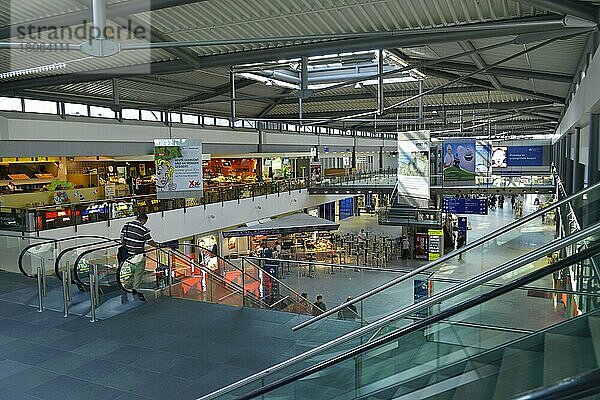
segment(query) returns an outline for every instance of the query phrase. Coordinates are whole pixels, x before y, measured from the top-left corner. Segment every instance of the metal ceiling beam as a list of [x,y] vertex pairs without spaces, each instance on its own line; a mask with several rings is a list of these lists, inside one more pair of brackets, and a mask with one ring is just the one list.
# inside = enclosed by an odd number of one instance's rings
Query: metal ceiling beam
[[[166,42],[173,41],[161,32],[151,26],[148,25],[138,18],[131,16],[126,17],[112,16],[111,20],[118,25],[126,29],[126,30],[131,30],[134,35],[137,31],[131,27],[144,27],[144,32],[149,32],[149,38],[142,38],[150,41],[151,42]],[[190,49],[180,48],[172,48],[170,49],[165,49],[168,53],[185,61],[193,67],[198,67],[198,55]],[[75,0],[79,3],[89,8],[90,4],[90,0]]]
[[[8,39],[14,36],[18,28],[23,26],[27,27],[32,26],[37,30],[45,31],[50,27],[63,27],[79,25],[85,21],[92,22],[92,14],[91,9],[53,16],[25,22],[14,25],[0,27],[0,39]],[[206,0],[130,0],[122,2],[108,5],[107,16],[110,20],[116,17],[123,17],[149,11],[174,7],[182,5],[201,2]]]
[[205,87],[196,85],[196,84],[192,87],[187,83],[177,81],[173,80],[165,79],[158,77],[153,77],[145,76],[143,77],[130,77],[123,79],[128,81],[137,82],[169,88],[186,91],[197,92],[203,92],[208,94],[212,94],[215,92],[214,88]]
[[[182,99],[171,103],[166,104],[162,105],[169,110],[185,107],[211,99],[215,97],[221,96],[230,93],[231,87],[230,83],[221,85],[215,88],[215,92],[211,94],[207,94],[202,92],[193,94]],[[243,88],[259,82],[245,79],[240,81],[236,82],[236,91]]]
[[570,15],[585,19],[592,21],[596,21],[598,7],[591,4],[580,1],[566,0],[516,0],[522,3],[530,5],[547,10],[560,15]]
[[[250,63],[266,62],[284,58],[294,58],[302,56],[313,56],[334,53],[368,50],[375,48],[392,48],[414,46],[460,40],[478,39],[503,36],[511,36],[523,33],[540,32],[564,29],[565,21],[561,18],[542,16],[480,23],[466,24],[454,26],[412,30],[400,34],[370,38],[335,40],[314,43],[244,51],[200,57],[200,67],[204,68],[236,65]],[[95,73],[100,73],[106,79],[128,75],[127,70],[131,71],[133,67],[118,67],[78,75],[70,74],[66,77],[62,75],[50,77],[33,78],[15,82],[11,82],[0,85],[0,92],[61,84],[74,83],[96,80]],[[189,70],[189,64],[180,60],[156,63],[159,71],[151,73],[171,73]],[[142,64],[133,68],[139,69],[150,66]],[[154,62],[150,68],[156,67]],[[181,2],[192,0],[177,0]]]
[[[483,74],[519,79],[533,79],[557,82],[562,83],[571,83],[573,78],[571,75],[566,74],[562,74],[544,71],[518,69],[497,67],[495,68],[491,68]],[[453,71],[468,72],[472,72],[479,68],[469,64],[457,62],[446,62],[444,63],[436,64],[436,68]]]
[[[565,99],[561,97],[543,93],[531,91],[511,86],[503,85],[502,87],[502,91],[518,94],[529,97],[536,98],[550,102],[564,104]],[[433,69],[428,69],[428,74],[451,80],[459,77],[461,75]],[[488,82],[472,78],[468,78],[462,82],[472,84],[482,87],[488,87],[491,91],[496,89]]]
[[[485,70],[488,66],[484,59],[483,59],[479,53],[474,53],[469,56],[474,63],[477,67],[476,70]],[[477,50],[474,46],[468,39],[464,41],[459,41],[458,43],[461,48],[465,51],[475,51]],[[496,90],[501,90],[502,86],[498,79],[492,74],[487,77]]]
[[[303,100],[304,103],[317,103],[334,101],[365,100],[373,99],[373,93],[350,93],[345,95],[313,96]],[[474,86],[464,86],[462,87],[454,87],[445,89],[444,94],[469,93],[486,91],[489,89],[486,89]],[[414,88],[409,90],[401,91],[386,91],[386,97],[391,98],[395,98],[415,95],[420,92]],[[290,99],[285,99],[278,104],[296,104],[297,101]]]
[[[553,103],[539,100],[526,100],[522,101],[502,102],[482,103],[457,104],[439,105],[426,105],[425,108],[426,112],[435,112],[458,110],[487,110],[488,108],[498,110],[513,110],[517,111],[521,108],[544,106],[552,106]],[[326,112],[305,112],[305,117],[319,119],[328,116],[333,116],[344,115],[354,110],[344,110],[346,111]],[[296,113],[290,114],[275,114],[271,116],[271,118],[292,119],[297,117]],[[413,111],[417,109],[417,105],[409,107],[405,108]],[[402,113],[403,109],[399,109],[398,114]]]
[[[289,100],[285,98],[280,98],[274,101],[262,110],[258,115],[259,118],[262,118],[266,116],[278,105],[284,102]],[[286,89],[280,94],[289,94],[293,92],[293,90],[291,89]],[[298,104],[298,100],[292,99],[292,104]],[[306,99],[302,101],[306,102]]]

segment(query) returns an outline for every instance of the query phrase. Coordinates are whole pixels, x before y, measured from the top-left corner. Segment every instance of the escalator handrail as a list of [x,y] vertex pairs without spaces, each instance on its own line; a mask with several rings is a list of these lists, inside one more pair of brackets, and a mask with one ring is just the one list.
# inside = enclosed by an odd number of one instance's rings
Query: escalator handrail
[[[30,275],[27,273],[25,271],[22,264],[23,259],[28,250],[32,248],[40,245],[40,243],[32,244],[25,247],[21,252],[18,259],[18,267],[21,273],[27,277],[32,278],[36,278],[36,275]],[[76,235],[78,236],[73,236],[65,238],[55,239],[51,240],[53,241],[55,246],[60,242],[71,240],[84,239],[90,238],[97,239],[106,239],[106,237],[98,235]]]
[[244,395],[236,397],[236,400],[248,400],[272,391],[288,384],[316,373],[324,369],[396,340],[408,334],[422,329],[474,307],[505,294],[522,286],[528,284],[597,254],[600,250],[600,242],[596,242],[587,249],[557,262],[546,266],[514,280],[501,287],[475,297],[450,307],[436,314],[399,329],[374,341],[358,346],[353,349],[335,357],[302,370],[254,390]]
[[597,368],[581,374],[567,378],[553,384],[540,388],[529,391],[512,398],[512,400],[575,400],[585,398],[600,393],[600,368]]
[[[120,242],[105,245],[84,251],[78,256],[74,263],[74,275],[76,282],[83,286],[90,286],[87,284],[80,279],[78,272],[78,265],[83,257],[96,251],[102,250],[106,250],[120,246],[122,242]],[[134,255],[129,257],[117,267],[116,276],[116,283],[120,290],[127,293],[133,293],[133,290],[125,288],[122,283],[120,277],[122,268],[125,263],[129,262],[129,259],[137,255]],[[200,265],[197,266],[212,276],[222,280],[232,286],[237,286],[235,283],[226,281],[222,276],[215,274],[207,268]],[[148,253],[156,251],[161,251],[174,250],[166,247],[154,247],[144,250],[142,254],[146,255]],[[158,260],[154,260],[159,264]],[[238,290],[242,291],[240,287]]]
[[[260,281],[250,275],[241,268],[220,256],[216,254],[210,250],[202,246],[194,244],[186,243],[185,246],[190,246],[204,251],[217,258],[217,260],[226,264],[237,270],[245,276],[249,277],[255,281],[260,283]],[[279,284],[295,295],[298,299],[302,299],[301,295],[271,274],[265,270],[261,270],[263,274],[267,275],[271,279]],[[302,308],[307,308],[299,301],[294,299],[294,302],[300,304]],[[260,267],[253,263],[252,264],[254,265],[260,268]],[[307,310],[307,312],[311,310]]]
[[79,245],[64,249],[56,258],[54,267],[55,275],[59,281],[62,281],[62,275],[60,272],[60,261],[64,255],[70,251],[77,250],[85,247],[98,245],[110,242],[117,243],[121,244],[119,239],[112,239],[105,237],[104,239],[96,242]]
[[538,259],[551,252],[570,245],[586,238],[600,231],[600,222],[592,226],[576,233],[559,241],[555,241],[505,263],[466,281],[459,285],[452,287],[414,304],[386,316],[370,324],[345,334],[339,337],[280,363],[227,386],[201,398],[201,400],[208,400],[227,393],[251,382],[261,379],[270,374],[320,353],[340,344],[374,331],[383,326],[404,317],[477,287],[498,277],[522,267]]
[[[224,284],[224,286],[229,286],[241,293],[243,298],[245,298],[246,294],[243,287],[234,282],[226,280],[226,277],[215,272],[200,263],[199,263],[194,260],[189,258],[182,252],[177,249],[169,248],[160,248],[164,251],[168,249],[171,253],[180,258],[191,263],[195,267],[202,270],[214,279],[218,280]],[[260,306],[261,299],[255,299],[250,296],[248,297]]]
[[260,268],[261,267],[250,260],[243,257],[241,259],[245,259],[247,263],[249,263],[253,265],[257,268],[261,269],[262,273],[266,275],[294,294],[295,298],[288,296],[293,303],[297,304],[305,310],[308,315],[309,312],[312,316],[313,308],[315,308],[321,312],[325,312],[315,305],[311,303],[306,299],[307,303],[306,304],[299,300],[303,298],[301,294],[300,294],[280,280],[276,278],[268,272]]
[[408,279],[445,262],[507,232],[528,222],[537,218],[551,210],[555,209],[574,199],[600,187],[600,182],[585,189],[562,200],[554,203],[552,205],[536,211],[494,231],[470,243],[443,256],[436,260],[414,270],[404,275],[368,291],[356,297],[350,301],[341,304],[333,308],[318,316],[294,326],[291,330],[296,331],[310,325],[335,313],[351,304],[357,303],[379,293]]

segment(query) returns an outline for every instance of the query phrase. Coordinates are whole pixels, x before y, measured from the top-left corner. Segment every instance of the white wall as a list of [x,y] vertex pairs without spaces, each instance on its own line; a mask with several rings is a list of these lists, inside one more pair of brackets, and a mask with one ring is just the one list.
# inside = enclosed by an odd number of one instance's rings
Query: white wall
[[[235,128],[205,127],[181,124],[174,124],[171,129],[162,123],[142,121],[124,121],[120,123],[113,119],[78,117],[69,117],[65,120],[52,115],[13,113],[0,113],[0,145],[4,145],[5,149],[11,149],[9,145],[18,142],[29,142],[29,147],[11,146],[24,154],[3,154],[8,157],[21,156],[70,156],[90,154],[47,154],[49,146],[42,142],[84,142],[91,148],[102,142],[105,146],[97,148],[107,152],[107,144],[113,143],[117,144],[132,143],[151,145],[155,138],[191,138],[200,140],[216,154],[227,154],[257,151],[259,139],[257,130]],[[264,139],[263,144],[270,151],[308,151],[317,145],[343,149],[350,148],[354,145],[354,138],[332,135],[321,135],[287,132],[269,132],[263,134]],[[357,147],[377,151],[381,145],[394,150],[396,146],[395,141],[369,138],[357,138],[356,143]],[[99,154],[91,152],[92,154],[109,156],[114,154]],[[146,152],[149,147],[142,147]],[[2,152],[0,147],[0,157]]]

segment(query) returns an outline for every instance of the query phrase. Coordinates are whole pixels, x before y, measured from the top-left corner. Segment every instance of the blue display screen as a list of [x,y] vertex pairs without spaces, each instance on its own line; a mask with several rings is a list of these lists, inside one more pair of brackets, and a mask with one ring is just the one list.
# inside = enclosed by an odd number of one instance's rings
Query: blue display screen
[[516,166],[543,166],[543,146],[510,146],[507,150],[507,166],[511,167]]
[[476,199],[449,197],[443,197],[442,211],[444,212],[454,214],[471,214],[488,215],[488,206],[487,199]]

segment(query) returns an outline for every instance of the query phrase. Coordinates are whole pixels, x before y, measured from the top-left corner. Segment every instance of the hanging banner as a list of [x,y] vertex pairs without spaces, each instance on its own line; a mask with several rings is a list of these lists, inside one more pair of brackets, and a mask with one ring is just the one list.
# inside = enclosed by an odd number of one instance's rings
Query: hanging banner
[[471,184],[475,182],[476,141],[473,139],[465,138],[461,139],[444,140],[443,170],[443,176],[444,182],[455,182],[458,184]]
[[517,166],[515,167],[526,166],[543,166],[543,146],[511,146],[508,147],[506,156],[507,162],[506,161],[508,167]]
[[414,131],[412,132],[398,132],[398,194],[400,201],[414,205],[423,206],[427,206],[430,195],[430,131]]
[[187,198],[201,197],[203,189],[202,160],[202,142],[190,139],[155,139],[155,148],[156,188],[158,199]]

